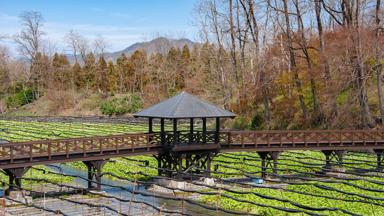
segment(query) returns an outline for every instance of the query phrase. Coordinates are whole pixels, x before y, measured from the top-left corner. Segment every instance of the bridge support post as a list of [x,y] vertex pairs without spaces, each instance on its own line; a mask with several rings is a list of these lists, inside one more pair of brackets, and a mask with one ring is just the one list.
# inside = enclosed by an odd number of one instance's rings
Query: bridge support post
[[161,176],[174,177],[181,178],[186,177],[190,174],[198,174],[203,173],[205,177],[210,177],[211,171],[211,164],[212,158],[217,154],[214,152],[164,152],[153,156],[157,159],[158,165],[158,175]]
[[162,167],[161,163],[162,165],[162,161],[160,157],[161,156],[153,155],[157,161],[158,166],[157,173],[158,171],[158,176],[162,176],[163,170],[161,169]]
[[206,166],[205,173],[205,177],[211,177],[211,171],[210,173],[211,169],[211,165],[212,157],[207,157]]
[[256,152],[258,153],[260,158],[261,158],[261,176],[263,179],[267,177],[267,171],[268,167],[272,167],[272,160],[273,162],[273,166],[272,171],[273,169],[273,174],[276,175],[278,174],[278,158],[280,154],[280,152]]
[[16,168],[4,169],[4,171],[8,177],[9,179],[9,185],[8,189],[5,190],[5,195],[9,195],[11,191],[15,190],[15,184],[17,188],[21,188],[21,179],[24,174],[28,171],[30,167],[23,167],[21,168]]
[[333,151],[324,150],[322,151],[325,156],[325,163],[324,168],[326,169],[330,169],[332,165],[331,162],[331,155]]
[[[87,166],[88,172],[88,189],[90,190],[92,189],[101,190],[101,172],[102,168],[108,160],[96,160],[92,161],[83,161],[83,163]],[[97,183],[96,184],[96,188],[93,184],[93,177]]]
[[172,170],[177,171],[173,169],[172,168],[172,164],[175,168],[175,163],[176,165],[177,166],[180,164],[175,162],[175,159],[177,162],[177,159],[168,154],[166,154],[160,153],[159,155],[155,155],[153,156],[157,159],[158,165],[158,176],[161,176],[172,177]]
[[377,162],[376,169],[380,171],[383,170],[383,163],[384,159],[383,155],[384,149],[374,149],[374,151],[376,154],[377,158]]
[[273,172],[276,176],[278,173],[278,158],[281,152],[272,152],[270,153],[273,161]]
[[337,163],[340,167],[341,166],[343,165],[343,161],[344,155],[348,152],[344,150],[335,150],[336,157]]
[[[322,150],[322,151],[325,156],[325,164],[323,167],[324,170],[326,171],[331,169],[333,165],[335,165],[342,166],[343,162],[343,158],[346,152],[345,150]],[[332,163],[332,161],[334,161],[337,163]]]
[[261,178],[264,178],[262,179],[266,178],[267,172],[266,173],[267,169],[267,165],[266,163],[268,155],[268,152],[258,152],[259,156],[261,159]]

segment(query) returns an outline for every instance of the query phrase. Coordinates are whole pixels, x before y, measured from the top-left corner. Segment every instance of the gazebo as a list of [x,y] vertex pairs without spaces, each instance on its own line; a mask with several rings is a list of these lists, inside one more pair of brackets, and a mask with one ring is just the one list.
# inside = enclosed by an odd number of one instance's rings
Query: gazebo
[[[132,115],[138,117],[148,118],[148,133],[159,134],[159,141],[162,145],[162,149],[156,157],[158,161],[159,169],[159,174],[163,173],[160,169],[165,170],[168,175],[172,175],[170,170],[179,172],[190,171],[194,168],[201,169],[201,168],[208,169],[210,166],[210,160],[220,147],[219,143],[220,127],[220,118],[233,118],[237,115],[233,113],[202,100],[186,92],[182,92],[174,96],[157,104]],[[207,131],[207,119],[215,119],[215,131]],[[153,127],[153,119],[160,119],[160,132],[154,132]],[[189,120],[185,127],[188,130],[178,130],[178,121]],[[170,120],[172,123],[172,131],[166,131],[165,120]],[[202,122],[201,129],[195,128],[195,121],[200,118]]]

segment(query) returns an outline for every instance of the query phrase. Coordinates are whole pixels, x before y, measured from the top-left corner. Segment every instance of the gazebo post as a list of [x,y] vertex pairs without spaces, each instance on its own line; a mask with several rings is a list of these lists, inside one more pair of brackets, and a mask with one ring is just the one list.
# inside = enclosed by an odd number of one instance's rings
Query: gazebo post
[[160,131],[161,129],[160,133],[161,141],[161,145],[164,145],[165,143],[165,131],[164,122],[164,118],[161,118],[160,121],[161,127]]
[[190,133],[189,142],[190,144],[193,143],[193,139],[194,125],[194,119],[192,118],[190,118]]
[[177,133],[177,120],[175,117],[173,120],[173,133],[174,131],[173,139],[173,143],[175,146],[178,142],[177,141],[177,136],[178,138]]
[[207,133],[206,122],[206,118],[202,118],[203,124],[203,129],[202,127],[203,133],[203,144],[206,144],[206,137]]
[[215,143],[219,143],[220,124],[220,118],[218,117],[216,117],[216,124],[215,139]]
[[153,118],[151,117],[149,118],[148,119],[149,123],[149,127],[148,131],[149,133],[153,133]]
[[[157,175],[164,175],[171,177],[174,175],[182,177],[186,173],[198,173],[203,169],[209,174],[212,159],[220,150],[220,118],[234,118],[235,114],[206,102],[185,92],[181,93],[132,115],[135,117],[141,117],[148,118],[148,143],[154,144],[158,144],[158,150],[154,156],[157,160],[159,170]],[[181,131],[178,131],[178,123],[179,119],[189,120],[190,128],[181,134]],[[207,119],[215,119],[216,123],[216,127],[212,133],[207,131]],[[155,127],[153,121],[155,119],[160,119],[160,137]],[[202,119],[202,127],[194,128],[195,119]],[[165,128],[165,122],[169,120],[172,122],[172,128]]]

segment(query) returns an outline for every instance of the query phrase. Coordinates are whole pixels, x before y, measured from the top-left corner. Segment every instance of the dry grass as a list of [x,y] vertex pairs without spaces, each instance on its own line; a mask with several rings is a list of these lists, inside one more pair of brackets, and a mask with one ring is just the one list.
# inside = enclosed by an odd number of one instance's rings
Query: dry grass
[[[97,94],[88,94],[81,92],[80,93],[71,91],[51,91],[32,103],[24,106],[14,111],[6,114],[9,115],[14,115],[18,116],[20,115],[43,116],[51,115],[66,116],[84,116],[101,115],[99,108],[100,102],[102,101],[102,97]],[[1,112],[1,102],[0,104],[0,114]]]

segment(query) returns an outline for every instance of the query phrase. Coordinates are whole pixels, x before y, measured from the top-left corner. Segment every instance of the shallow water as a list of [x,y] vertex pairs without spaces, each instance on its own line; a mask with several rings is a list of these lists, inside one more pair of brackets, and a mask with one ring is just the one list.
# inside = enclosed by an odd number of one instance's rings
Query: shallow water
[[[126,199],[133,199],[137,201],[144,201],[153,205],[159,207],[165,208],[169,210],[177,210],[181,212],[182,208],[184,213],[194,215],[217,215],[218,212],[210,210],[194,205],[189,204],[185,202],[174,200],[151,197],[133,194],[126,190],[119,188],[105,185],[101,185],[101,190],[107,193],[107,194]],[[152,191],[148,191],[145,186],[141,185],[133,185],[123,181],[116,180],[112,180],[103,176],[101,180],[102,183],[126,188],[126,189],[131,190],[146,191],[144,192],[155,193]],[[75,175],[87,178],[87,172],[82,170],[76,169],[64,164],[55,164],[55,166],[48,166],[52,171],[59,172],[64,174]],[[75,178],[74,184],[79,187],[86,188],[88,184],[86,180],[79,178]],[[144,214],[156,212],[154,209],[148,212],[145,212],[152,207],[145,206]],[[143,206],[136,206],[139,211],[143,211]],[[113,199],[109,199],[113,202],[118,202],[120,206],[121,203]],[[218,213],[221,215],[227,215],[220,212]],[[123,205],[127,205],[130,203],[122,203]],[[139,204],[131,204],[134,205],[141,205]]]
[[[101,185],[101,190],[108,195],[111,195],[128,200],[144,201],[154,206],[169,210],[180,211],[186,214],[193,215],[231,215],[226,213],[206,209],[202,207],[176,200],[157,198],[149,196],[145,196],[131,193],[128,191],[117,187],[122,187],[132,191],[142,191],[152,194],[156,192],[147,190],[145,186],[141,185],[134,185],[124,181],[116,180],[112,180],[102,176],[101,182],[112,186]],[[104,208],[87,207],[86,205],[82,205],[55,198],[47,198],[37,198],[33,200],[33,204],[54,210],[58,210],[68,215],[119,215],[115,212]],[[146,205],[136,203],[122,202],[112,198],[91,198],[78,194],[76,195],[69,195],[66,199],[98,204],[102,204],[107,205],[120,212],[131,215],[159,215],[159,212],[155,209]],[[32,215],[54,215],[32,207],[18,206],[16,207],[8,207],[5,215],[29,216]],[[79,176],[87,178],[87,172],[82,170],[76,169],[64,164],[55,164],[52,166],[46,166],[52,171],[64,174]],[[71,184],[77,187],[87,188],[88,182],[84,179],[80,178],[76,178]],[[50,191],[46,185],[39,186],[40,187],[47,187],[46,189]],[[0,195],[3,196],[3,191],[0,189]],[[59,190],[56,187],[54,191]],[[161,215],[167,215],[162,212]]]

